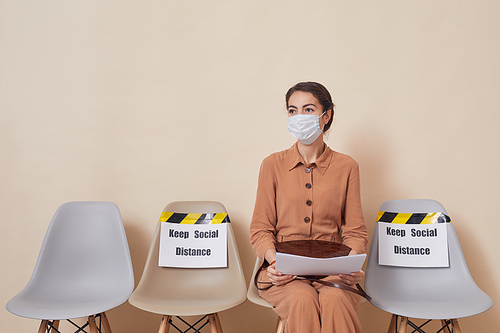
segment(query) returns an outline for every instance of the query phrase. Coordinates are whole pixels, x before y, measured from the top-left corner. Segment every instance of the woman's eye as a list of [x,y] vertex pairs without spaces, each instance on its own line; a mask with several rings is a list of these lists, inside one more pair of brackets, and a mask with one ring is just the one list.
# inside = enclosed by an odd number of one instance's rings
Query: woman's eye
[[309,112],[314,112],[314,109],[310,108],[306,108],[306,112],[311,113]]
[[289,109],[288,112],[290,114],[294,114],[295,112],[295,110],[293,109]]

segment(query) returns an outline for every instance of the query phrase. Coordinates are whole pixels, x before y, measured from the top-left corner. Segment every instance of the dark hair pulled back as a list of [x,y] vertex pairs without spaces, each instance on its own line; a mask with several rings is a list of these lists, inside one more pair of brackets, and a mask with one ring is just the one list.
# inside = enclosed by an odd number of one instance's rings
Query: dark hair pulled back
[[322,107],[323,111],[331,110],[331,116],[327,124],[325,124],[323,131],[325,132],[329,130],[333,121],[334,111],[335,106],[332,100],[331,96],[329,92],[322,84],[315,82],[299,82],[292,87],[288,90],[285,96],[287,110],[289,106],[289,100],[291,96],[294,92],[301,91],[310,93],[318,100]]

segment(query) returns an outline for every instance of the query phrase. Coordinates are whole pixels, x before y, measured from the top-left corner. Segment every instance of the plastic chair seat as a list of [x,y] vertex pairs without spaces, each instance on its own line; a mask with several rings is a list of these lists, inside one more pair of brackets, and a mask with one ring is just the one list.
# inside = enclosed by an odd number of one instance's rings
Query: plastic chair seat
[[105,312],[125,302],[133,290],[134,282],[132,267],[128,245],[119,209],[113,202],[71,202],[60,205],[49,226],[32,277],[25,288],[8,302],[7,309],[12,313],[24,317],[43,320],[60,320],[85,317]]
[[125,302],[121,297],[115,301],[110,302],[106,295],[101,299],[84,299],[78,294],[68,296],[81,299],[77,302],[66,299],[57,299],[57,297],[45,297],[45,295],[39,295],[29,294],[25,296],[22,295],[13,302],[9,304],[9,311],[14,314],[29,318],[42,320],[44,319],[57,320],[61,320],[85,317],[107,311]]
[[[236,242],[230,222],[227,226],[228,265],[224,268],[175,268],[158,266],[160,234],[160,223],[158,223],[155,230],[141,280],[129,299],[130,304],[145,311],[170,316],[192,316],[212,314],[229,309],[244,302],[246,298],[247,291]],[[163,211],[168,212],[201,214],[206,213],[223,213],[227,211],[221,203],[210,201],[181,201],[169,203]]]
[[[159,314],[167,314],[175,316],[192,316],[218,312],[226,310],[242,303],[241,298],[236,294],[235,300],[230,300],[226,297],[211,298],[207,295],[185,294],[185,298],[180,295],[174,295],[166,302],[164,298],[158,297],[158,295],[148,295],[145,293],[140,296],[136,295],[131,302],[132,305],[146,311]],[[203,290],[196,289],[197,290],[203,294]]]
[[[447,318],[461,318],[471,316],[470,308],[481,308],[484,303],[484,299],[470,300],[472,301],[456,300],[434,301],[430,304],[426,302],[412,302],[397,300],[392,301],[390,300],[385,300],[383,306],[376,306],[381,309],[397,315],[402,316],[420,319],[431,319],[435,320]],[[402,309],[402,311],[389,311],[389,309]],[[474,314],[477,314],[483,312],[482,310]]]
[[[491,298],[478,287],[470,274],[456,233],[452,223],[446,223],[449,255],[449,267],[430,268],[386,266],[378,264],[379,255],[378,250],[378,226],[375,227],[372,239],[365,280],[365,285],[367,292],[372,298],[371,303],[375,306],[392,314],[405,317],[423,319],[439,319],[443,320],[460,318],[475,315],[488,310],[493,304]],[[439,202],[432,200],[390,200],[382,204],[380,211],[403,213],[414,213],[447,212]]]

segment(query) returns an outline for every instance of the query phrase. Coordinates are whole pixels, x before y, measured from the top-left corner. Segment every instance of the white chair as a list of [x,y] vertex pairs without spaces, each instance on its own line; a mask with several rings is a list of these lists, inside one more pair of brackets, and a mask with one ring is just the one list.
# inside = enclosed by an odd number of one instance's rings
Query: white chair
[[119,209],[113,202],[69,202],[60,206],[53,217],[45,236],[33,274],[25,288],[7,303],[7,310],[14,314],[29,318],[42,320],[39,332],[58,330],[60,320],[68,320],[79,327],[69,319],[87,317],[87,323],[78,332],[89,325],[91,333],[101,331],[101,323],[106,333],[112,333],[104,312],[120,305],[128,299],[134,287],[134,280],[129,248]]
[[[249,285],[247,295],[247,299],[253,303],[258,305],[272,309],[272,306],[264,299],[259,296],[258,291],[254,283],[255,276],[261,264],[261,260],[257,257],[251,279]],[[276,327],[276,333],[283,333],[285,326],[281,318],[279,316]]]
[[[210,322],[211,332],[223,332],[217,313],[239,305],[246,300],[246,285],[235,239],[230,222],[227,229],[228,263],[227,268],[174,268],[158,266],[160,234],[160,223],[158,223],[154,235],[141,279],[137,287],[129,299],[129,303],[142,310],[163,315],[159,330],[160,333],[168,332],[171,326],[182,332],[172,321],[172,316],[175,316],[189,326],[185,333],[191,329],[197,331],[196,324],[205,325]],[[165,207],[164,212],[200,214],[209,213],[225,213],[226,209],[221,203],[210,201],[179,201],[170,203]],[[205,316],[192,326],[180,317],[185,316],[201,316]],[[204,317],[208,320],[203,323]]]
[[[389,328],[389,332],[406,332],[407,323],[419,332],[423,332],[422,327],[432,320],[441,320],[445,332],[460,332],[457,319],[478,314],[489,309],[493,304],[493,300],[478,287],[470,274],[456,233],[452,223],[446,223],[447,228],[449,255],[449,267],[427,268],[385,266],[378,264],[378,226],[375,227],[369,254],[365,282],[366,291],[372,298],[371,303],[378,308],[393,314]],[[392,200],[384,202],[381,206],[380,211],[398,213],[419,213],[442,212],[446,214],[444,207],[438,202],[433,200],[421,199],[417,200]],[[409,318],[427,319],[428,321],[419,327],[414,323]]]

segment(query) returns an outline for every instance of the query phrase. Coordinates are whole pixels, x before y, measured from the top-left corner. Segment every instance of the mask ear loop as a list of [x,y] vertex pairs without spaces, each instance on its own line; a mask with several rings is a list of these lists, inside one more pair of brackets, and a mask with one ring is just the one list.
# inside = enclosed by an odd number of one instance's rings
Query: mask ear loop
[[[328,110],[324,111],[318,118],[319,121],[319,118],[321,118]],[[324,128],[326,124],[324,122],[323,127],[321,130],[323,134],[324,132]]]

